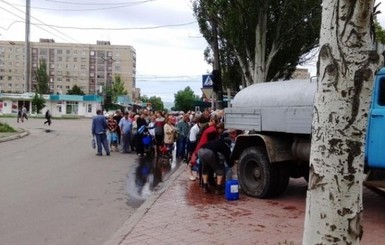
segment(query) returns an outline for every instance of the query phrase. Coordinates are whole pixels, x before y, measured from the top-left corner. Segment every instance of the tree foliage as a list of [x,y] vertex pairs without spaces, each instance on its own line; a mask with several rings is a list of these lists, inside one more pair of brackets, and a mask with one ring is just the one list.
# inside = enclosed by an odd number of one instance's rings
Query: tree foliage
[[80,87],[75,84],[72,88],[73,89],[68,90],[67,93],[69,95],[85,95],[85,94],[81,89]]
[[40,94],[49,94],[49,79],[47,71],[47,65],[45,59],[40,59],[39,67],[38,68],[35,73],[36,81],[37,81],[36,92]]
[[377,41],[382,44],[385,44],[385,31],[381,26],[377,20],[376,20],[374,24],[375,28],[376,37],[376,41]]
[[[300,58],[318,45],[321,16],[321,0],[268,0],[264,1],[246,0],[241,1],[219,0],[195,0],[194,5],[194,12],[199,24],[201,32],[212,50],[213,32],[213,27],[217,26],[221,53],[221,66],[226,68],[232,75],[237,74],[236,70],[241,70],[243,79],[247,85],[260,82],[275,80],[280,78],[289,79],[297,66],[305,61]],[[209,53],[206,49],[205,53],[207,58]],[[227,75],[223,72],[225,81]]]
[[32,99],[32,111],[38,114],[38,112],[39,114],[44,107],[45,107],[45,103],[46,101],[40,93],[39,95],[36,91],[35,94],[33,98]]
[[178,111],[182,111],[186,112],[194,109],[194,102],[195,100],[199,100],[199,97],[198,96],[194,94],[193,90],[188,86],[183,90],[178,91],[176,94],[174,94],[175,107],[174,105],[173,110]]
[[125,90],[124,83],[122,80],[120,75],[116,75],[114,79],[114,81],[111,87],[111,97],[112,101],[116,101],[118,96],[127,95],[127,91]]
[[164,105],[161,98],[156,96],[152,96],[148,98],[145,94],[144,96],[141,96],[140,99],[143,103],[147,104],[152,107],[150,108],[155,111],[163,111],[164,109]]

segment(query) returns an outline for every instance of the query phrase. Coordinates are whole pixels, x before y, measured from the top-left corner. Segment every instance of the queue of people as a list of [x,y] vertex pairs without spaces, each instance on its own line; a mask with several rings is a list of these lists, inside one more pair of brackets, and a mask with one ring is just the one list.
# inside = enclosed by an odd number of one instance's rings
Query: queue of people
[[[189,180],[193,181],[199,179],[204,192],[212,192],[212,186],[215,193],[222,194],[224,190],[224,181],[227,169],[231,168],[234,163],[230,158],[231,146],[231,139],[224,137],[223,110],[213,112],[207,109],[201,113],[192,111],[182,114],[177,115],[169,114],[159,111],[154,112],[144,109],[137,113],[129,111],[121,112],[119,110],[105,118],[99,109],[92,122],[92,134],[95,136],[97,144],[97,155],[102,155],[102,148],[104,148],[106,155],[110,155],[110,151],[118,151],[122,153],[127,153],[136,152],[137,156],[142,156],[146,154],[147,145],[145,147],[144,139],[150,137],[151,141],[151,146],[155,157],[166,150],[170,159],[172,156],[171,152],[175,149],[177,160],[187,162],[190,172]],[[215,175],[215,181],[209,182]]]

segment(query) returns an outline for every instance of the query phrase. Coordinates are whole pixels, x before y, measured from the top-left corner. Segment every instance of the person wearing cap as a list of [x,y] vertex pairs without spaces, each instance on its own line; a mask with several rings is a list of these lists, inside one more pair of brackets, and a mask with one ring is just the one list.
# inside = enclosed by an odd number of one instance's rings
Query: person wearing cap
[[234,162],[230,160],[231,148],[230,149],[231,140],[226,138],[227,139],[219,139],[213,140],[208,142],[202,146],[198,153],[199,158],[202,165],[203,192],[211,192],[208,186],[209,173],[214,171],[216,175],[216,185],[215,194],[224,194],[224,187],[225,166],[225,161],[229,167],[233,167]]

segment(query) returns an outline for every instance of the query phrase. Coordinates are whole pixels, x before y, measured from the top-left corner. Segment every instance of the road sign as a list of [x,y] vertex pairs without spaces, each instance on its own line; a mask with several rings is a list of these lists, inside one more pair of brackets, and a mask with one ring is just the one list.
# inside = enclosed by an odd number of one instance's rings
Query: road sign
[[201,88],[201,90],[206,98],[209,99],[211,99],[213,93],[213,89],[211,88]]
[[210,74],[206,75],[202,75],[202,87],[205,88],[212,88],[213,86],[212,75],[208,75]]

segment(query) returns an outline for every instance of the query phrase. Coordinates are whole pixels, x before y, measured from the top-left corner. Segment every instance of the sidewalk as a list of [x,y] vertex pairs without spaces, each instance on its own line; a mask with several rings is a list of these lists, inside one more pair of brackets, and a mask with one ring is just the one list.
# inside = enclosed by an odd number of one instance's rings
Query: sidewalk
[[21,138],[26,136],[30,133],[26,130],[22,129],[18,129],[18,131],[17,132],[7,133],[0,133],[0,143]]
[[[249,197],[241,194],[239,201],[227,201],[224,196],[220,196],[213,194],[203,194],[197,183],[188,180],[189,173],[183,165],[166,184],[160,192],[142,206],[105,245],[158,244],[156,245],[178,244],[283,244],[301,245],[302,241],[304,218],[305,214],[306,182],[301,179],[292,179],[287,190],[281,197],[269,200],[263,200]],[[383,209],[385,199],[366,189],[364,189],[364,235],[361,244],[366,245],[381,245],[385,239],[385,213]]]

